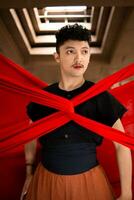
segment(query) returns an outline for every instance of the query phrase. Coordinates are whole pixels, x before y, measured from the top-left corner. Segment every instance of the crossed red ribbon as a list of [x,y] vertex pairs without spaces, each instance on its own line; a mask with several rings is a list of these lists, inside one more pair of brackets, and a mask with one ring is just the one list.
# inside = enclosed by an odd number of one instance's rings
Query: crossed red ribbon
[[[1,55],[0,56],[0,60],[3,65],[12,67],[15,70],[19,71],[19,73],[26,77],[29,81],[34,82],[39,85],[35,87],[21,83],[17,80],[15,80],[8,76],[0,75],[0,87],[1,89],[22,95],[29,96],[32,101],[39,103],[43,105],[52,107],[58,110],[57,112],[41,119],[24,128],[18,128],[12,131],[8,134],[4,136],[0,137],[1,142],[0,147],[0,152],[2,152],[10,149],[46,134],[72,120],[73,120],[80,125],[106,138],[120,143],[134,150],[134,137],[120,131],[107,126],[93,120],[87,118],[76,113],[74,107],[93,97],[102,92],[106,90],[115,83],[134,75],[134,64],[130,64],[119,71],[111,75],[100,81],[90,88],[81,94],[75,97],[70,100],[67,99],[40,89],[40,87],[46,86],[47,84],[41,82],[35,78],[29,73],[25,70],[11,61]],[[134,85],[134,82],[131,83]]]

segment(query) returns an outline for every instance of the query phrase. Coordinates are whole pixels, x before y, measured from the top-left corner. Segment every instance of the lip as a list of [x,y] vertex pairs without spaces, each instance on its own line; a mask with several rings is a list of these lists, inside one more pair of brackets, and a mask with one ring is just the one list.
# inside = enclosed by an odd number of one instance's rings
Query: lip
[[83,65],[73,65],[73,68],[78,69],[80,69],[84,67]]

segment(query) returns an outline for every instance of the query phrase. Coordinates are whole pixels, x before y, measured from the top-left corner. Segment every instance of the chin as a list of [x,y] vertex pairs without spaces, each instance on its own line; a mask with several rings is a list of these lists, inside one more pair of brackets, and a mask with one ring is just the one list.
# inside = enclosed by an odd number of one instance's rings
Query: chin
[[84,75],[85,71],[81,71],[73,73],[73,76],[78,77],[80,77]]
[[73,74],[72,77],[81,77],[85,74],[83,73],[78,73],[80,74],[76,73],[78,74]]

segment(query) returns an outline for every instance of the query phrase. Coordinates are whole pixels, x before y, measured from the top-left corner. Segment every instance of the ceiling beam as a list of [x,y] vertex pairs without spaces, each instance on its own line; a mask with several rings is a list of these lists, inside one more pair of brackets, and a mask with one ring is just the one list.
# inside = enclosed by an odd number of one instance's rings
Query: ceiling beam
[[81,0],[73,0],[69,1],[57,0],[59,1],[51,0],[39,0],[41,1],[33,0],[11,0],[13,1],[5,0],[1,0],[0,3],[0,8],[29,8],[36,7],[40,8],[48,6],[71,6],[75,5],[79,6],[83,5],[94,6],[134,6],[134,1],[132,0],[109,0],[111,1],[103,0]]

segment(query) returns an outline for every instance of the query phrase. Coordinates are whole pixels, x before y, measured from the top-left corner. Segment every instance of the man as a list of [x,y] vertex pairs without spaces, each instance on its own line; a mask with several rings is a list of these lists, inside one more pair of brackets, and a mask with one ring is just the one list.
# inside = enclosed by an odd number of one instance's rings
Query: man
[[[103,138],[100,136],[84,128],[72,121],[71,121],[66,124],[43,136],[39,140],[42,147],[41,161],[38,166],[33,176],[32,167],[35,156],[36,140],[32,141],[26,145],[25,149],[26,161],[26,169],[27,175],[22,194],[21,199],[25,196],[27,200],[79,200],[77,199],[86,200],[111,200],[115,198],[105,174],[96,157],[96,147],[102,143]],[[90,31],[77,24],[71,26],[66,26],[57,32],[56,37],[57,40],[56,45],[56,52],[54,55],[56,61],[60,66],[60,79],[58,83],[55,83],[45,88],[47,91],[68,99],[71,99],[83,92],[93,85],[93,83],[84,79],[84,74],[88,66],[90,59]],[[75,112],[92,119],[113,127],[119,130],[124,131],[120,118],[126,110],[114,97],[107,92],[103,92],[95,97],[75,107]],[[114,142],[117,154],[117,159],[119,167],[121,186],[121,194],[118,200],[132,200],[131,182],[132,174],[131,154],[129,149],[118,143]],[[57,111],[56,109],[47,107],[33,102],[28,105],[27,110],[29,116],[32,121],[36,121]]]

